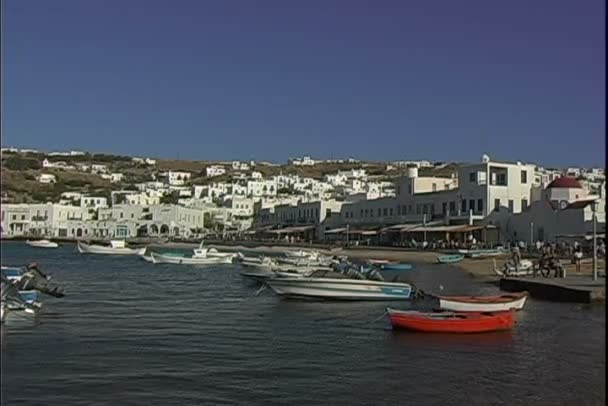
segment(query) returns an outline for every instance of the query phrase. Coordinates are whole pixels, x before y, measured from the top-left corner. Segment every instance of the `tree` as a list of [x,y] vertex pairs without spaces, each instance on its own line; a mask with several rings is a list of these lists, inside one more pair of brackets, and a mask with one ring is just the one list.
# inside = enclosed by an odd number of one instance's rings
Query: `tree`
[[160,203],[163,204],[177,204],[179,200],[179,193],[175,191],[171,193],[163,195],[160,199]]

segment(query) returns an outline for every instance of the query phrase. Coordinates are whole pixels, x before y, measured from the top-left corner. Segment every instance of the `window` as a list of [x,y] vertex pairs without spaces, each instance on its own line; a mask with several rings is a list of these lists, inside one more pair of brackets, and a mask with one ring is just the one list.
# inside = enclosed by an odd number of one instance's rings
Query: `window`
[[523,170],[521,172],[521,183],[523,184],[527,184],[527,171]]
[[513,212],[514,208],[514,204],[513,200],[508,200],[508,208],[510,212]]
[[131,213],[131,218],[134,218],[134,213]]
[[469,202],[469,210],[475,212],[475,201],[474,199],[470,199]]
[[326,217],[329,218],[331,217],[331,209],[327,208],[326,211]]
[[389,215],[392,216],[393,216],[393,208],[390,208],[389,211]]
[[477,204],[479,213],[483,213],[483,199],[478,199]]
[[23,220],[25,220],[25,215],[22,215],[21,218]]
[[16,220],[17,218],[17,216],[16,215],[12,215],[12,220]]
[[437,191],[437,185],[436,183],[432,183],[432,191],[435,192]]
[[449,209],[450,213],[454,213],[456,211],[455,206],[456,208],[456,205],[454,201],[450,201],[452,202],[449,202]]
[[447,213],[447,204],[448,203],[444,202],[442,204],[442,213],[445,214]]
[[387,208],[384,208],[383,211],[383,216],[387,216],[388,215],[388,211]]
[[476,182],[476,174],[475,172],[471,172],[469,175],[469,181],[472,182]]
[[494,202],[494,208],[495,210],[499,210],[500,206],[500,199],[495,199]]
[[467,201],[463,199],[461,203],[461,212],[464,213],[467,211]]
[[521,202],[521,210],[523,211],[527,208],[528,204],[527,199],[522,199]]
[[378,208],[377,211],[377,216],[380,217],[382,216],[382,213],[380,208]]
[[364,210],[362,208],[360,211],[360,217],[363,217]]
[[401,207],[399,204],[397,207],[397,215],[401,215]]

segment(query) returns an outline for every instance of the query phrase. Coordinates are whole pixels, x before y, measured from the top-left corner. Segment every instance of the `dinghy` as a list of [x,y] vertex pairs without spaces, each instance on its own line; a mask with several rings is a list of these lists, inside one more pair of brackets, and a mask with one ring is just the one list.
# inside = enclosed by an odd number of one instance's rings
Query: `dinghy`
[[60,246],[55,242],[54,242],[44,239],[40,240],[26,240],[26,244],[32,247],[41,248],[57,248]]
[[528,296],[528,292],[515,293],[497,296],[438,296],[440,310],[449,310],[459,312],[496,312],[512,310],[522,310]]
[[310,277],[296,278],[290,277],[288,278],[274,278],[267,281],[267,283],[276,294],[293,297],[304,297],[326,299],[349,300],[409,300],[412,293],[412,286],[405,283],[396,283],[365,280],[326,278],[316,278]]
[[388,271],[403,271],[412,270],[413,268],[412,264],[406,263],[387,263],[383,264],[380,264],[379,267],[381,270]]
[[230,264],[233,260],[233,257],[201,257],[203,256],[195,257],[177,256],[171,255],[159,254],[152,251],[151,258],[155,264],[160,264],[164,263],[167,264],[200,265]]
[[508,262],[503,266],[502,270],[497,268],[495,259],[493,262],[494,272],[499,276],[512,276],[516,277],[533,275],[534,271],[533,262],[529,260],[525,259],[520,262],[519,266],[515,266],[512,262]]
[[434,333],[478,333],[499,331],[511,329],[514,325],[515,321],[513,312],[509,311],[505,312],[489,312],[485,313],[461,312],[440,312],[404,311],[388,308],[387,311],[391,324],[394,329],[404,329],[421,332]]
[[455,263],[459,262],[464,259],[464,255],[459,254],[455,254],[453,255],[442,255],[437,257],[437,259],[438,263],[445,264]]
[[111,246],[106,246],[90,244],[86,244],[80,241],[77,243],[78,251],[84,254],[95,254],[118,255],[144,255],[146,251],[146,247],[139,249],[134,249],[126,247],[125,240],[113,240],[110,242]]

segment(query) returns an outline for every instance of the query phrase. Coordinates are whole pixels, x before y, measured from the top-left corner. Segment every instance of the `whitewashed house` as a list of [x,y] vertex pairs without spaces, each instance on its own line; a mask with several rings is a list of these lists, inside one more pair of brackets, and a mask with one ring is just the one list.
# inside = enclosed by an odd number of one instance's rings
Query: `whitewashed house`
[[40,174],[40,175],[36,177],[37,181],[44,184],[56,183],[56,176],[52,174]]
[[213,177],[220,176],[226,173],[226,169],[222,166],[218,165],[214,165],[206,168],[206,176],[209,177]]

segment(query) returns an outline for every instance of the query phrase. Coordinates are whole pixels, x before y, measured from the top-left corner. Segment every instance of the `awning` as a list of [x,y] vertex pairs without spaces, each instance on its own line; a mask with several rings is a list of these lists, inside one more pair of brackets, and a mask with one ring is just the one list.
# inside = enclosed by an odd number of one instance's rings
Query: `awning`
[[327,230],[326,229],[325,234],[339,234],[344,232],[348,229],[346,228],[337,228],[333,229]]
[[460,232],[460,233],[473,231],[478,230],[485,228],[490,228],[490,227],[467,225],[453,225],[449,226],[420,226],[407,229],[401,232]]
[[293,227],[288,227],[283,229],[275,230],[271,230],[265,231],[268,233],[277,234],[281,234],[294,233],[303,232],[312,229],[316,228],[315,227],[314,225],[309,225],[305,226]]

